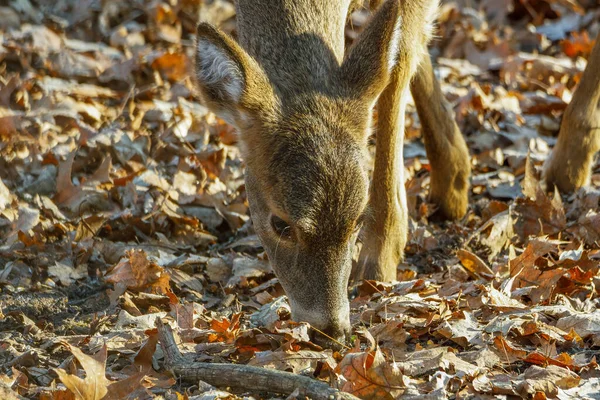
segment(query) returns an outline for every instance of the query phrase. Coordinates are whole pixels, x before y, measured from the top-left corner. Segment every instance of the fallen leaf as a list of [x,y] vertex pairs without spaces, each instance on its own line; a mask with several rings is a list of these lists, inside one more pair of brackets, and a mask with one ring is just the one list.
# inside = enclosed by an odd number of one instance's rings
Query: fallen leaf
[[396,365],[392,363],[388,363],[379,349],[375,349],[367,352],[356,352],[348,353],[336,367],[336,372],[340,374],[345,379],[341,383],[341,390],[352,394],[363,399],[393,399],[403,394],[406,389],[406,384],[404,380],[404,376]]
[[141,250],[137,251],[133,250],[127,252],[125,257],[107,273],[106,278],[107,282],[125,284],[130,290],[141,291],[148,289],[153,293],[165,294],[171,291],[169,274],[161,267],[155,263],[149,260],[145,252]]
[[523,374],[524,381],[519,384],[516,389],[518,393],[526,396],[535,394],[541,392],[550,397],[556,396],[558,392],[558,388],[565,389],[569,389],[579,385],[580,379],[577,374],[567,369],[551,365],[545,368],[541,368],[537,366],[530,366]]
[[138,386],[143,374],[134,375],[124,380],[117,382],[112,382],[107,379],[105,374],[107,353],[106,345],[92,357],[85,354],[78,348],[65,343],[64,345],[70,350],[81,365],[85,371],[86,377],[83,379],[75,375],[70,374],[66,371],[60,368],[54,369],[59,378],[66,387],[74,394],[76,399],[81,400],[100,400],[119,399],[125,397],[134,391]]
[[488,267],[484,261],[476,255],[464,249],[457,250],[457,255],[461,262],[461,263],[472,277],[476,279],[482,278],[489,281],[494,278],[494,274],[492,270]]
[[514,225],[514,232],[525,242],[531,235],[550,235],[558,232],[562,230],[566,227],[566,219],[564,209],[561,198],[556,188],[552,199],[549,198],[542,189],[539,180],[536,178],[533,164],[528,156],[526,166],[526,173],[522,183],[523,191],[525,197],[517,199],[513,205]]

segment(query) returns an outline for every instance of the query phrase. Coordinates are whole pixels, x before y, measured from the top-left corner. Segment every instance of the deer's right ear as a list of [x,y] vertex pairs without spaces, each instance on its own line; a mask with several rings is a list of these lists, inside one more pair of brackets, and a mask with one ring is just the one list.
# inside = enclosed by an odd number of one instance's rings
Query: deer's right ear
[[376,99],[387,84],[393,69],[397,67],[399,55],[401,51],[403,30],[400,2],[396,0],[388,0],[379,8],[367,26],[350,49],[342,65],[342,73],[346,81],[350,86],[360,97],[370,102]]
[[235,40],[205,22],[198,25],[197,33],[196,74],[199,91],[207,106],[217,115],[238,127],[247,122],[255,113],[266,110],[273,101],[272,91],[264,73],[258,65]]

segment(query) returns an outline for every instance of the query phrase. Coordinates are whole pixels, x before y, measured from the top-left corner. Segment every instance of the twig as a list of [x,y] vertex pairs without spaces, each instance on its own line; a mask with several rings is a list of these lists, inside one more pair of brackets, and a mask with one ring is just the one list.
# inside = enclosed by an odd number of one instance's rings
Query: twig
[[308,377],[275,370],[252,366],[235,364],[197,362],[193,363],[187,362],[179,350],[176,343],[170,326],[164,323],[157,317],[155,324],[158,330],[158,335],[165,358],[165,367],[171,371],[180,379],[195,382],[201,380],[216,387],[230,387],[247,391],[266,392],[288,395],[298,390],[300,394],[309,398],[319,400],[359,400],[355,396],[330,387],[325,383]]

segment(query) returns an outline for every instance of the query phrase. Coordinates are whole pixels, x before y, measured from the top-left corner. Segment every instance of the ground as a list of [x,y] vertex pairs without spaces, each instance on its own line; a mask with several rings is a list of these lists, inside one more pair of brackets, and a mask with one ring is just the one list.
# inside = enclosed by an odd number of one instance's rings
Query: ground
[[[592,0],[483,0],[442,2],[437,37],[430,48],[442,86],[471,151],[473,172],[468,215],[456,222],[429,221],[436,208],[427,202],[429,171],[415,108],[409,104],[406,132],[405,163],[411,220],[406,256],[395,283],[359,282],[350,288],[353,336],[341,351],[325,350],[310,341],[310,327],[290,321],[289,306],[250,223],[236,132],[202,106],[190,78],[195,26],[199,17],[234,32],[235,8],[224,0],[54,1],[17,0],[0,4],[0,397],[42,399],[163,398],[276,398],[277,394],[257,392],[249,381],[242,389],[176,380],[163,366],[164,352],[157,344],[155,321],[158,316],[176,332],[180,348],[199,361],[254,365],[316,378],[361,398],[459,399],[512,398],[600,398],[600,372],[596,358],[600,348],[600,163],[596,162],[591,186],[566,195],[546,190],[540,179],[540,169],[556,140],[561,116],[576,87],[600,28],[600,6]],[[348,23],[347,36],[350,43],[368,19],[367,10],[358,10]]]

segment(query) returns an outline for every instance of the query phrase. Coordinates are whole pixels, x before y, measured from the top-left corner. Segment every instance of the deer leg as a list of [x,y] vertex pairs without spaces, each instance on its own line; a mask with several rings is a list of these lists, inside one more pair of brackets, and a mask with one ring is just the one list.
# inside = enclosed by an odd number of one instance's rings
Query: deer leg
[[595,153],[600,151],[600,35],[599,35],[579,85],[563,116],[557,142],[544,167],[544,178],[548,185],[557,187],[562,192],[570,192],[580,187],[590,184],[592,167]]
[[[414,4],[407,2],[398,2],[402,10],[403,19],[400,45],[396,65],[391,72],[388,84],[379,97],[377,104],[378,115],[377,122],[376,151],[369,203],[372,214],[365,224],[363,231],[363,244],[358,263],[358,277],[383,281],[391,281],[397,279],[397,266],[402,261],[408,232],[408,217],[404,176],[403,149],[405,113],[412,77],[418,69],[418,65],[421,60],[421,55],[426,53],[437,2],[433,0],[425,0]],[[381,0],[371,0],[371,6],[375,8]]]
[[459,219],[467,212],[468,198],[470,167],[470,159],[468,149],[464,139],[454,119],[451,107],[441,91],[440,85],[434,74],[432,64],[429,56],[425,56],[411,83],[411,91],[415,102],[422,127],[424,142],[427,154],[431,167],[430,201],[439,207],[437,212],[443,217],[449,219]]
[[359,269],[363,278],[384,281],[391,281],[396,279],[397,266],[402,259],[407,237],[407,217],[406,194],[404,186],[404,169],[402,153],[404,132],[404,116],[408,93],[409,78],[405,69],[396,68],[387,87],[380,96],[377,105],[378,112],[375,161],[371,186],[370,201],[372,216],[366,223],[363,232],[363,246],[359,259]]

